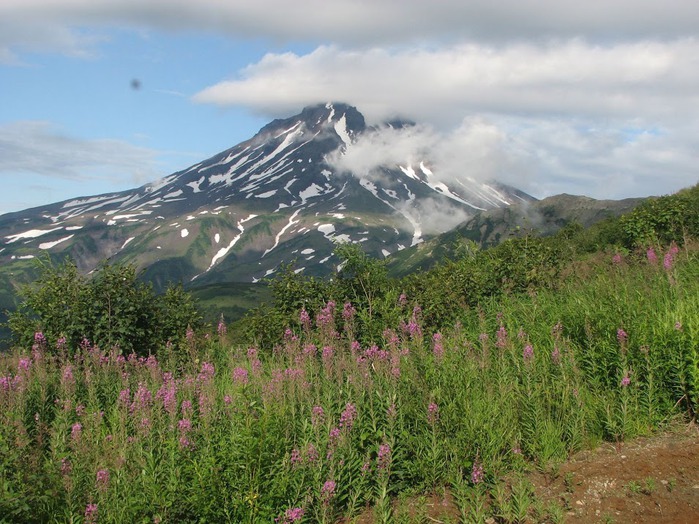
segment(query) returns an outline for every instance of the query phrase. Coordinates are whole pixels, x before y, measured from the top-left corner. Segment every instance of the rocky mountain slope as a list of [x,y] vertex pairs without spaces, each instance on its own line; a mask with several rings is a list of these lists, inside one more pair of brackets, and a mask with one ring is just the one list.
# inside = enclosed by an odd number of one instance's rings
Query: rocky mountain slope
[[[511,187],[467,179],[447,184],[430,171],[428,160],[414,164],[380,166],[370,178],[338,171],[330,158],[344,154],[357,140],[374,133],[357,109],[344,104],[327,104],[305,108],[300,114],[271,122],[250,139],[186,169],[134,190],[80,198],[0,216],[0,262],[6,279],[9,271],[19,274],[31,259],[46,253],[55,258],[72,257],[82,271],[89,272],[103,259],[135,263],[158,288],[174,280],[194,287],[219,282],[254,282],[275,274],[283,264],[296,260],[298,271],[320,275],[333,271],[332,250],[336,241],[362,242],[365,251],[383,258],[429,238],[422,227],[427,214],[436,208],[468,218],[480,211],[511,206],[514,202],[534,202],[533,198]],[[393,121],[393,127],[411,125]],[[455,225],[445,222],[444,231]]]

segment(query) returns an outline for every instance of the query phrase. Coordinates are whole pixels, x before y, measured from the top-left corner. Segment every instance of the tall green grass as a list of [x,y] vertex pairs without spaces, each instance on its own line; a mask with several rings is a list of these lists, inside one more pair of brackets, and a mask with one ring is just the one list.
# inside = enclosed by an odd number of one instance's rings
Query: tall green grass
[[72,358],[63,348],[49,348],[39,333],[32,348],[18,349],[0,359],[0,519],[9,522],[312,522],[333,522],[372,506],[377,523],[392,521],[396,496],[451,486],[464,523],[506,510],[521,517],[529,512],[525,484],[515,485],[507,496],[497,484],[504,475],[536,468],[551,472],[572,453],[603,441],[619,442],[655,431],[677,418],[694,418],[698,398],[699,304],[699,258],[694,250],[675,253],[669,268],[644,260],[608,256],[578,264],[557,290],[507,296],[461,313],[458,325],[442,333],[423,333],[419,304],[403,306],[401,324],[386,327],[381,346],[363,347],[353,340],[351,317],[337,334],[335,320],[352,311],[328,303],[313,324],[303,315],[278,347],[230,347],[225,330],[205,337],[189,335],[185,345],[146,359],[92,346],[86,340]]

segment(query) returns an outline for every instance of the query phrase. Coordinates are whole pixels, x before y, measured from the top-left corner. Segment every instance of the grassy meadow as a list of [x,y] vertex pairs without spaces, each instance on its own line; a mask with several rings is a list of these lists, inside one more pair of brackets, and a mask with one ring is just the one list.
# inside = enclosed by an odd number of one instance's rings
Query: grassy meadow
[[555,288],[500,296],[457,312],[458,322],[436,333],[424,329],[422,305],[401,294],[396,304],[399,321],[384,328],[381,344],[361,344],[356,341],[354,304],[327,302],[319,311],[299,311],[279,343],[272,346],[236,345],[223,322],[211,333],[189,331],[183,341],[149,357],[123,354],[116,348],[99,348],[86,339],[77,349],[36,334],[33,345],[0,355],[0,522],[136,523],[141,522],[327,523],[350,520],[370,507],[375,522],[412,522],[396,502],[410,495],[449,492],[458,510],[453,522],[482,522],[491,516],[497,522],[563,522],[564,510],[537,502],[525,482],[504,486],[502,478],[535,469],[551,473],[572,453],[607,441],[616,443],[659,430],[676,420],[693,420],[699,397],[699,250],[692,246],[672,247],[633,254],[600,253],[566,265]]

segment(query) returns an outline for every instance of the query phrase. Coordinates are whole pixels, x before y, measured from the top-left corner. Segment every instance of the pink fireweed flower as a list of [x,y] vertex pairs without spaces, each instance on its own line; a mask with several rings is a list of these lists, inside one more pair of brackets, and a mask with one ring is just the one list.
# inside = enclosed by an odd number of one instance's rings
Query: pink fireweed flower
[[317,351],[317,347],[313,344],[307,344],[303,349],[303,354],[306,356],[312,357],[316,355]]
[[657,255],[655,251],[652,247],[649,247],[646,252],[647,260],[650,264],[655,265],[657,265],[658,261],[658,259]]
[[621,386],[625,388],[626,387],[630,385],[631,380],[628,373],[627,372],[621,380]]
[[621,328],[620,327],[617,331],[617,339],[620,344],[623,345],[627,342],[628,338],[628,334]]
[[63,337],[58,338],[56,342],[56,349],[60,352],[66,351],[65,350],[67,345],[67,341],[66,337],[61,336]]
[[150,391],[143,383],[139,383],[138,389],[134,395],[134,399],[130,408],[131,414],[138,409],[144,409],[148,407],[152,404],[152,395]]
[[442,334],[438,332],[433,334],[433,355],[437,361],[441,361],[444,355],[444,349],[442,341]]
[[224,316],[222,315],[221,314],[217,328],[217,332],[219,337],[224,338],[227,333],[227,328],[224,320]]
[[349,302],[346,302],[343,307],[342,316],[343,320],[348,321],[354,318],[355,314],[356,314],[356,310],[353,305]]
[[299,316],[299,320],[301,324],[304,328],[309,328],[311,322],[310,317],[308,313],[305,309],[305,306],[300,312]]
[[294,448],[291,453],[290,458],[290,462],[293,467],[300,465],[302,463],[302,459],[300,451],[296,448]]
[[213,364],[208,362],[203,362],[202,365],[201,370],[198,376],[198,381],[204,384],[209,383],[213,378],[215,374],[215,369]]
[[65,387],[71,386],[75,384],[75,379],[73,374],[73,370],[71,364],[66,364],[62,374],[61,384]]
[[334,317],[334,312],[336,304],[332,301],[329,301],[323,309],[317,314],[316,319],[316,323],[319,328],[329,325],[333,321]]
[[306,459],[309,464],[315,464],[319,458],[319,453],[316,447],[311,443],[309,443],[306,449],[305,453]]
[[19,359],[18,366],[18,372],[24,373],[28,372],[31,366],[31,358],[27,357],[24,357]]
[[162,401],[164,410],[170,415],[175,415],[177,411],[177,400],[176,396],[177,390],[175,381],[170,376],[157,392],[156,397]]
[[551,358],[554,364],[559,364],[560,362],[560,352],[558,348],[559,347],[554,347],[554,349],[551,354]]
[[523,352],[523,358],[525,362],[527,362],[531,361],[534,356],[534,352],[533,347],[529,344],[528,344],[524,347]]
[[328,438],[330,447],[333,447],[341,437],[341,433],[340,428],[336,427],[333,427],[329,432]]
[[350,431],[355,420],[357,416],[357,410],[354,404],[350,403],[347,403],[345,408],[341,414],[339,424],[339,426],[347,431]]
[[305,514],[305,510],[300,507],[287,509],[283,516],[275,518],[275,522],[281,524],[291,524],[301,520]]
[[96,485],[98,490],[104,492],[109,488],[110,475],[109,470],[105,469],[99,469],[96,474]]
[[507,343],[507,340],[508,334],[505,327],[501,325],[496,334],[496,347],[500,348],[501,349],[505,347]]
[[397,348],[398,344],[399,344],[400,340],[397,334],[392,329],[388,328],[383,331],[383,337],[389,347],[393,349]]
[[126,388],[126,389],[121,390],[119,394],[118,401],[122,406],[129,406],[131,402],[130,388]]
[[407,304],[407,297],[405,293],[401,293],[398,299],[398,305],[401,307],[405,307]]
[[437,422],[439,415],[439,409],[438,405],[434,402],[430,402],[427,409],[427,418],[429,425],[433,425]]
[[478,484],[482,482],[484,478],[484,471],[482,465],[478,459],[476,459],[473,465],[471,475],[471,480],[473,484]]
[[311,420],[314,427],[318,425],[323,423],[325,416],[324,409],[320,406],[313,406],[311,413]]
[[670,252],[668,251],[665,255],[664,257],[663,264],[664,269],[669,271],[672,267],[674,262],[674,255]]
[[615,265],[620,265],[622,262],[622,258],[621,254],[617,253],[613,256],[612,261]]
[[81,423],[77,422],[72,426],[71,431],[71,440],[75,441],[75,442],[79,441],[82,435],[82,430],[83,428]]
[[388,444],[384,443],[379,446],[377,454],[377,470],[386,470],[389,468],[391,461],[391,449]]
[[322,357],[323,361],[327,364],[332,358],[334,354],[334,348],[330,346],[324,346],[322,350]]
[[330,499],[334,496],[336,488],[336,483],[331,480],[327,480],[321,489],[321,496],[325,504],[329,503]]
[[145,361],[145,366],[149,369],[154,370],[158,369],[159,364],[155,355],[149,355]]
[[188,326],[185,333],[187,341],[190,342],[192,342],[194,338],[194,333],[193,329],[189,326]]
[[61,459],[61,463],[60,470],[62,475],[64,476],[68,476],[72,471],[72,465],[70,460],[66,457],[65,457]]
[[88,503],[85,510],[85,524],[94,524],[97,522],[98,510],[98,505],[93,503]]
[[182,415],[186,415],[191,413],[192,411],[192,402],[189,400],[183,400],[180,407]]

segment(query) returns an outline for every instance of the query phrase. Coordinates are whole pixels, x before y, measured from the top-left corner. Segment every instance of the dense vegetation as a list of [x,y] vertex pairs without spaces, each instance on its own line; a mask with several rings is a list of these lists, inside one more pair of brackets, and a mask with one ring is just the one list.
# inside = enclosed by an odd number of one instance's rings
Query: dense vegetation
[[405,494],[449,489],[465,522],[481,522],[490,515],[501,522],[562,521],[563,509],[537,503],[524,479],[506,487],[500,479],[535,467],[552,473],[571,452],[606,441],[618,442],[659,429],[676,419],[694,420],[699,400],[699,308],[698,189],[693,190],[650,202],[625,217],[585,230],[571,225],[552,239],[517,238],[489,251],[465,249],[462,256],[422,274],[398,281],[388,278],[384,266],[350,245],[338,248],[345,265],[332,281],[303,278],[290,271],[272,284],[275,300],[229,331],[223,322],[215,333],[184,331],[169,344],[154,344],[158,354],[141,356],[113,345],[81,339],[67,350],[57,347],[59,331],[49,332],[50,307],[31,342],[0,358],[0,514],[9,522],[330,522],[372,506],[376,522],[400,521],[402,508],[390,503]]

